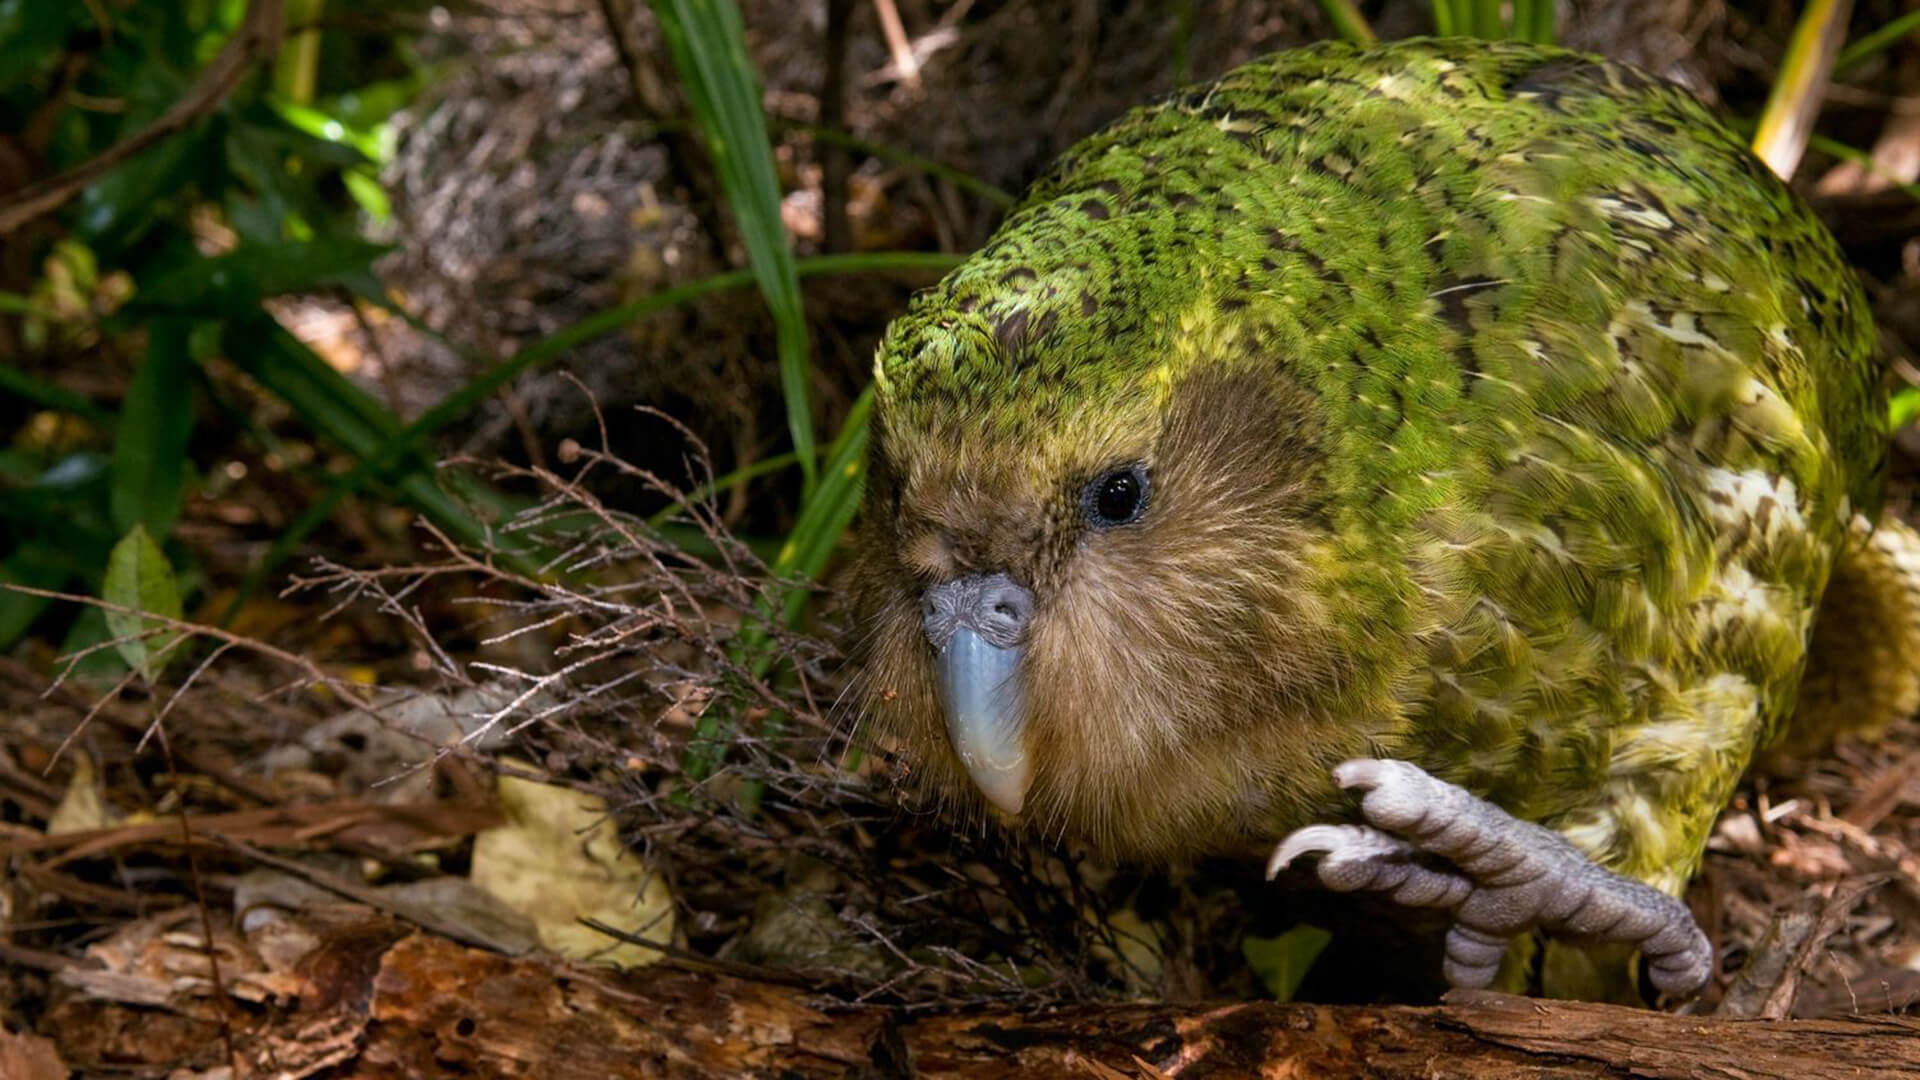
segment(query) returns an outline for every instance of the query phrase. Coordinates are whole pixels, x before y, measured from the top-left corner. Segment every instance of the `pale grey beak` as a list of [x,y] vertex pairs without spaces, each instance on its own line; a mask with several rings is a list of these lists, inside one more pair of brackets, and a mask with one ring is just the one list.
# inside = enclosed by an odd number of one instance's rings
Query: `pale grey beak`
[[1009,814],[1019,814],[1031,779],[1030,759],[1024,744],[1025,707],[1020,668],[1024,630],[1033,608],[1031,593],[1003,574],[969,576],[928,588],[924,600],[924,628],[935,650],[938,689],[952,746],[979,790],[992,804]]
[[1012,815],[1020,812],[1030,777],[1029,761],[1022,742],[1023,708],[1018,679],[1019,647],[1002,648],[989,643],[973,629],[962,626],[953,635],[937,660],[939,689],[952,745],[979,789],[995,806]]

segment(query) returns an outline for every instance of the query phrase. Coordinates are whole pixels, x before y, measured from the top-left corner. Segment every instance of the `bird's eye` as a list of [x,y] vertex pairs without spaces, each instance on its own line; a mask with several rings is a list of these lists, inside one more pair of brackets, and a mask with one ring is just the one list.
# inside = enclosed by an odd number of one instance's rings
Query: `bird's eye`
[[1083,491],[1082,504],[1089,521],[1097,528],[1109,528],[1129,524],[1139,519],[1147,504],[1148,480],[1145,465],[1136,463],[1109,471],[1093,479]]

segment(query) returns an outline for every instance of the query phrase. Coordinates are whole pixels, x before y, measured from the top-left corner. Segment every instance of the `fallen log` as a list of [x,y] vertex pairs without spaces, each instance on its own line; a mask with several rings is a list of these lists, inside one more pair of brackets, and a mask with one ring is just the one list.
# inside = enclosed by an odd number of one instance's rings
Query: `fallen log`
[[[199,1017],[205,1066],[221,1064],[219,1024],[228,1023],[243,1075],[295,1077],[318,1073],[371,1080],[444,1076],[597,1080],[620,1078],[1000,1077],[1110,1079],[1208,1076],[1446,1078],[1714,1077],[1795,1080],[1920,1076],[1920,1021],[1889,1015],[1784,1022],[1697,1017],[1478,992],[1456,993],[1435,1007],[1339,1006],[1253,1002],[1081,1006],[1028,1015],[998,1007],[916,1016],[885,1006],[844,1006],[803,988],[664,966],[619,973],[535,957],[511,958],[424,934],[370,933],[343,937],[302,965],[310,989],[292,1009]],[[70,1067],[135,1064],[141,1015],[159,1021],[150,1007],[72,998],[54,1010],[49,1032]],[[122,1032],[109,1047],[99,1042],[102,1032]]]

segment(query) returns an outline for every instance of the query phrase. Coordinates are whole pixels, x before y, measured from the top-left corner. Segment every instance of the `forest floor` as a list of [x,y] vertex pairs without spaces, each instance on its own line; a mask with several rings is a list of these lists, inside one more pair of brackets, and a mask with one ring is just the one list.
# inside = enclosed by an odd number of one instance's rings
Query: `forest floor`
[[[586,346],[500,395],[448,448],[568,527],[572,545],[552,564],[594,569],[590,587],[457,548],[390,505],[350,499],[278,589],[241,598],[249,564],[317,493],[288,481],[282,458],[332,454],[286,429],[270,449],[235,424],[220,476],[193,496],[179,533],[202,577],[194,656],[150,687],[30,641],[0,660],[0,1019],[0,1080],[70,1076],[799,1075],[1002,1074],[1153,1077],[1288,1067],[1323,1076],[1369,1061],[1384,1075],[1820,1075],[1920,1069],[1874,1037],[1920,1035],[1904,1017],[1920,1000],[1920,721],[1749,776],[1720,822],[1688,900],[1715,944],[1721,973],[1682,1018],[1439,995],[1435,942],[1381,928],[1373,910],[1260,881],[1259,868],[1221,859],[1163,874],[1104,865],[1078,851],[941,820],[917,802],[905,761],[854,736],[839,700],[844,616],[825,593],[810,630],[777,640],[779,678],[739,664],[727,640],[774,586],[756,538],[781,535],[797,510],[778,474],[680,503],[701,479],[768,459],[785,438],[770,324],[751,290],[712,296]],[[453,18],[427,46],[460,61],[401,121],[386,283],[473,355],[496,356],[595,312],[741,263],[712,177],[688,162],[659,43],[642,33],[635,65],[610,44],[594,0],[503,1]],[[976,187],[854,150],[845,210],[851,249],[971,250],[1003,210],[992,189],[1016,191],[1068,143],[1174,83],[1328,33],[1313,5],[1266,0],[1167,3],[901,3],[915,62],[903,71],[869,3],[858,3],[848,34],[847,128],[864,140],[952,165]],[[1736,115],[1755,112],[1790,24],[1728,5],[1572,3],[1561,37],[1676,77]],[[825,5],[742,2],[778,138],[789,230],[804,255],[835,245],[818,141]],[[1885,341],[1911,380],[1920,350],[1920,201],[1814,155],[1798,181],[1865,277]],[[278,310],[287,327],[409,417],[472,375],[464,360],[404,325],[326,296]],[[807,296],[823,431],[845,417],[885,322],[929,276],[810,281]],[[1885,159],[1920,158],[1920,50],[1883,78],[1837,89],[1828,104],[1833,131]],[[1920,441],[1909,428],[1895,453],[1891,512],[1920,520]],[[1388,5],[1383,36],[1418,32],[1423,7]],[[1799,1018],[1776,1045],[1734,1019]],[[724,746],[719,770],[690,767],[690,742]],[[1345,1011],[1272,1003],[1273,984]],[[670,538],[692,536],[715,553],[693,559]],[[639,524],[668,509],[677,533]],[[238,402],[262,398],[235,376]]]

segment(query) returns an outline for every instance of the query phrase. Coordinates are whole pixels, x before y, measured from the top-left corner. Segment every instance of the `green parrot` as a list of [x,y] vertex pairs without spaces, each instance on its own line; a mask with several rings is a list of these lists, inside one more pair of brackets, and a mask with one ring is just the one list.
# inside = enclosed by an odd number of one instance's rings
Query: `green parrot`
[[1559,986],[1581,992],[1580,956],[1645,957],[1655,987],[1694,992],[1713,974],[1711,949],[1678,895],[1699,865],[1711,826],[1756,754],[1778,743],[1798,702],[1804,730],[1881,725],[1920,704],[1920,544],[1898,524],[1876,522],[1888,440],[1887,390],[1863,293],[1822,224],[1742,143],[1681,89],[1629,67],[1548,46],[1413,39],[1366,49],[1333,42],[1270,57],[1136,111],[1067,151],[973,258],[911,303],[879,347],[871,465],[854,570],[864,712],[904,750],[916,775],[962,814],[993,813],[1132,861],[1273,849],[1274,868],[1312,853],[1321,883],[1449,912],[1445,975],[1455,986],[1488,986],[1516,940],[1573,939]]

